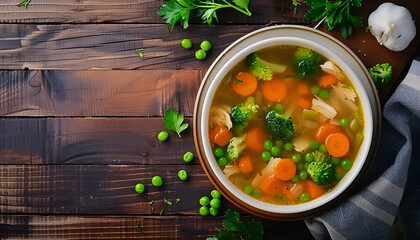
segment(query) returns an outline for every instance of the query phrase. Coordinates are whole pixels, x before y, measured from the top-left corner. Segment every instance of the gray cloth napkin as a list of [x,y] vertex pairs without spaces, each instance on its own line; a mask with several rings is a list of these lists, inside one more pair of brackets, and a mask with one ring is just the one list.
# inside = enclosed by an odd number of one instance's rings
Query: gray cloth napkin
[[399,208],[401,214],[407,239],[420,239],[420,61],[414,60],[406,77],[386,104],[383,110],[383,121],[381,141],[377,156],[362,189],[341,204],[317,217],[304,221],[316,240],[325,239],[389,239],[391,231],[396,214]]

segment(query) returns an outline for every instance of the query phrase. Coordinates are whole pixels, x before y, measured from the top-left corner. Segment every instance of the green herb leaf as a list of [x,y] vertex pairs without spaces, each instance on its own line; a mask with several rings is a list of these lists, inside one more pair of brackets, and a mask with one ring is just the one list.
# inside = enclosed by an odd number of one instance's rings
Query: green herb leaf
[[154,200],[153,200],[148,203],[151,205],[154,203]]
[[218,19],[216,11],[223,8],[232,8],[250,17],[252,13],[248,10],[249,0],[235,0],[231,1],[225,0],[220,1],[210,0],[167,0],[157,12],[157,14],[167,21],[165,22],[169,24],[173,27],[176,23],[180,23],[183,28],[187,28],[189,24],[190,15],[193,11],[195,15],[203,20],[209,25],[212,25],[214,20],[218,21]]
[[137,54],[138,54],[141,59],[144,55],[143,53],[144,49],[137,49],[135,50]]
[[240,79],[239,79],[235,77],[233,78],[234,84],[242,83],[244,81]]
[[25,8],[27,8],[29,3],[32,1],[30,0],[24,0],[24,1],[20,3],[17,5],[18,7],[25,6]]
[[230,231],[242,232],[247,232],[245,224],[244,224],[241,222],[239,214],[229,209],[229,210],[226,211],[225,216],[226,220],[223,221],[225,228]]
[[361,0],[339,0],[334,2],[327,0],[306,0],[305,4],[311,8],[305,16],[308,20],[312,21],[316,21],[324,17],[325,17],[324,24],[327,30],[331,30],[337,27],[340,29],[342,34],[344,38],[352,34],[353,27],[362,26],[362,19],[358,16],[354,16],[350,14],[350,6],[361,7]]
[[366,28],[366,32],[367,32],[373,27],[371,26],[367,26]]
[[247,226],[249,232],[252,237],[252,238],[249,239],[263,239],[263,235],[264,231],[261,223],[253,219],[253,220],[250,221]]
[[[296,0],[292,0],[292,4],[296,7],[299,5],[301,5],[299,4],[301,3]],[[295,7],[295,9],[296,9],[296,8]]]
[[188,123],[183,123],[184,117],[182,114],[177,114],[179,113],[175,110],[171,108],[170,107],[167,111],[166,109],[165,115],[163,119],[163,121],[167,129],[170,130],[177,132],[178,136],[181,137],[180,133],[186,129],[189,125]]
[[175,200],[175,203],[179,203],[181,200],[182,199],[178,198]]
[[159,214],[159,215],[163,215],[164,209],[161,209],[160,213]]
[[140,222],[138,222],[136,226],[137,229],[140,235],[141,233],[142,235],[143,231],[140,226]]
[[164,201],[166,204],[171,206],[173,203],[165,198],[164,197]]

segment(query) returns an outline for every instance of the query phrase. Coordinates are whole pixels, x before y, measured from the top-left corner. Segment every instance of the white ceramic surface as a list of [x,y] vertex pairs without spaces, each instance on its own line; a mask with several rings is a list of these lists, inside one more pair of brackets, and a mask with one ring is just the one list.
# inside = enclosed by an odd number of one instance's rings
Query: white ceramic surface
[[[362,83],[358,78],[354,71],[337,55],[326,47],[312,41],[300,38],[292,37],[274,37],[260,41],[249,46],[240,51],[225,64],[213,80],[206,94],[204,99],[201,123],[201,129],[202,137],[201,141],[204,142],[204,152],[215,175],[230,192],[246,203],[254,207],[268,212],[284,214],[297,213],[308,211],[328,203],[339,195],[349,186],[359,173],[365,161],[371,145],[373,124],[371,104]],[[362,104],[365,122],[364,134],[365,138],[361,146],[356,160],[351,169],[334,189],[328,193],[316,199],[303,204],[287,206],[268,204],[257,200],[247,195],[238,189],[224,176],[213,155],[209,140],[208,130],[209,110],[215,92],[220,82],[233,66],[251,53],[264,48],[278,45],[296,45],[306,47],[315,50],[328,58],[337,64],[346,74],[352,80]]]

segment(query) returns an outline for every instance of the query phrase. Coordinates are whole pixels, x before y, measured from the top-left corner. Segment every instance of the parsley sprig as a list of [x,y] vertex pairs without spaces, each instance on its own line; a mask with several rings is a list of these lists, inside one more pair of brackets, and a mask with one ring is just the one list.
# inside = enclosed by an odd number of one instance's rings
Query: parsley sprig
[[170,108],[166,110],[165,115],[163,119],[163,121],[167,129],[177,132],[178,136],[181,137],[180,133],[186,129],[189,125],[188,123],[183,123],[184,117],[182,114],[177,114],[179,113],[175,110],[171,108]]
[[248,10],[249,0],[167,0],[163,6],[157,11],[158,15],[162,17],[169,24],[173,27],[178,22],[182,25],[184,29],[188,27],[189,18],[191,13],[199,17],[206,23],[211,26],[214,20],[219,21],[216,12],[217,10],[225,8],[232,8],[250,17],[252,13]]
[[17,5],[18,7],[25,6],[27,9],[29,2],[30,4],[31,0],[25,0],[23,1]]
[[361,0],[340,0],[336,1],[320,0],[306,0],[305,3],[307,5],[311,8],[305,16],[308,20],[312,21],[316,21],[324,17],[325,17],[324,25],[326,26],[327,30],[331,30],[337,27],[341,30],[341,32],[344,38],[352,34],[353,26],[362,26],[362,19],[358,16],[354,16],[350,14],[350,10],[351,6],[360,7],[361,5]]
[[[207,238],[207,240],[232,240],[245,239],[262,240],[264,231],[261,223],[255,220],[251,220],[246,226],[240,219],[239,213],[237,213],[229,209],[225,212],[225,221],[223,219],[224,229],[217,229],[220,235],[212,237]],[[235,237],[239,235],[239,238]],[[230,233],[234,232],[235,234]]]

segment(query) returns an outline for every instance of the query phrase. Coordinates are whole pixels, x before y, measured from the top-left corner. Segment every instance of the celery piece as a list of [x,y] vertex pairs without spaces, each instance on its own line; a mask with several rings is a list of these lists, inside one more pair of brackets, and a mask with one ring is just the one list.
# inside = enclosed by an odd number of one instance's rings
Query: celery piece
[[359,147],[362,142],[363,142],[364,138],[363,134],[359,132],[359,134],[358,132],[355,136],[355,140],[354,142],[356,147]]
[[349,128],[345,127],[344,130],[350,141],[353,141],[354,139],[354,134]]
[[356,119],[353,119],[349,125],[350,129],[354,132],[358,132],[359,128],[359,125]]
[[359,125],[359,126],[363,126],[364,124],[363,118],[356,112],[354,112],[353,115],[355,119]]
[[315,120],[315,122],[318,118],[319,113],[317,111],[306,109],[304,109],[302,114],[302,118],[310,119],[311,120]]

